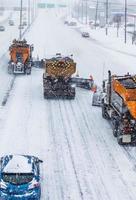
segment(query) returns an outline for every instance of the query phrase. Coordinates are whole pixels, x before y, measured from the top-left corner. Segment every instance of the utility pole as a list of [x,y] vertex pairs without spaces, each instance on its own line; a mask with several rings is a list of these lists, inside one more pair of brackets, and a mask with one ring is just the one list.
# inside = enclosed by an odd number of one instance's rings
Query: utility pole
[[97,1],[96,6],[95,19],[95,28],[96,30],[96,26],[98,15],[98,0]]
[[79,21],[80,13],[80,7],[78,3],[78,19]]
[[124,41],[126,44],[127,40],[127,0],[125,0],[125,32]]
[[72,17],[72,5],[71,0],[69,0],[69,16]]
[[30,26],[30,0],[28,0],[28,26]]
[[20,29],[19,36],[20,41],[22,38],[22,12],[23,4],[23,0],[20,0],[20,27],[19,31]]
[[109,4],[108,0],[106,0],[106,35],[108,35],[108,17],[109,7],[108,3]]
[[86,24],[87,26],[88,16],[88,0],[86,0]]
[[82,1],[82,24],[83,22],[83,11],[84,13],[83,4],[83,0]]
[[78,13],[77,12],[78,19],[79,21],[80,15],[80,4],[78,2],[77,7],[77,11]]
[[34,11],[35,7],[35,0],[33,0],[32,5],[32,21],[34,21],[35,13],[35,9]]
[[32,0],[31,5],[31,24],[33,21],[33,8],[34,4],[33,6],[33,0]]

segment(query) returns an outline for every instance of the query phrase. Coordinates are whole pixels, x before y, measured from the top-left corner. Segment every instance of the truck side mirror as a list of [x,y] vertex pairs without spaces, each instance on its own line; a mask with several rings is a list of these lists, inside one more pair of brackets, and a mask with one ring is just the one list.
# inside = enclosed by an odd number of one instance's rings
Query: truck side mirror
[[34,50],[34,46],[32,44],[31,46],[31,50],[33,51]]
[[38,161],[39,163],[43,163],[43,160],[39,159]]

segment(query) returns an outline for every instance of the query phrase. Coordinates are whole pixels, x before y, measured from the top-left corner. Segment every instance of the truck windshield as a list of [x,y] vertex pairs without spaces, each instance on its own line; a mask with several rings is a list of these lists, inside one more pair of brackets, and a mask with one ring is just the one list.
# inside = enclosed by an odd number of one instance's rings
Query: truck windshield
[[32,181],[34,175],[32,174],[34,173],[15,173],[17,174],[13,173],[3,173],[2,177],[4,182],[8,182],[16,185],[29,183],[30,182]]

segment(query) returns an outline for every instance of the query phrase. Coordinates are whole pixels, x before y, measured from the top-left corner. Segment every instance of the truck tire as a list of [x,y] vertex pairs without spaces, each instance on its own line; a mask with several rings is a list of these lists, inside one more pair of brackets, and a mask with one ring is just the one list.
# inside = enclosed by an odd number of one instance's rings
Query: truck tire
[[110,119],[114,121],[112,121],[113,129],[113,133],[114,137],[117,137],[118,129],[118,121],[116,119],[112,119],[112,118]]
[[117,130],[114,126],[113,128],[113,133],[114,137],[117,137]]
[[26,74],[29,75],[31,74],[31,68],[27,68],[29,69],[26,69]]
[[44,95],[44,99],[48,99],[47,95],[44,91],[43,97]]
[[13,66],[12,65],[8,65],[8,72],[9,74],[13,74]]
[[122,142],[122,138],[120,138],[121,135],[120,130],[118,130],[117,135],[117,141],[119,145],[123,145],[125,143]]
[[102,106],[102,117],[105,119],[109,119],[108,114],[106,110],[106,104],[103,103]]

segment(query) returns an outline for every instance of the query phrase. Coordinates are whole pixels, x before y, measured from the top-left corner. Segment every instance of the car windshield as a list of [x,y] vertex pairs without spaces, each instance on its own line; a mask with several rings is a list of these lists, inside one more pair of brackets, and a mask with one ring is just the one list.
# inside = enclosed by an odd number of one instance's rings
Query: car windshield
[[34,175],[32,174],[34,173],[3,173],[3,176],[2,177],[4,182],[8,182],[16,185],[28,183],[32,181]]

